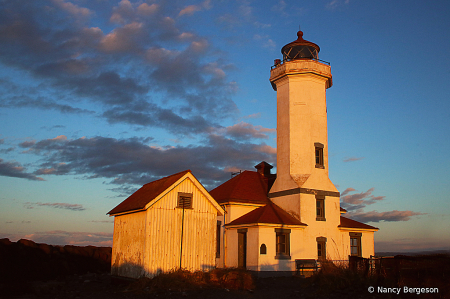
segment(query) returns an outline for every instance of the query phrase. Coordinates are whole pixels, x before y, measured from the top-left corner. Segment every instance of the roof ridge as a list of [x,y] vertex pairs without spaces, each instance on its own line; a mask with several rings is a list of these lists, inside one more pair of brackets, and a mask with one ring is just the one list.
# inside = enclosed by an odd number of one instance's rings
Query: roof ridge
[[161,178],[147,183],[142,186],[145,186],[146,185],[155,183],[159,181],[167,179],[174,176],[179,175],[182,173],[188,173],[188,172],[192,173],[193,172],[189,169],[187,170],[185,170],[171,175],[167,176]]

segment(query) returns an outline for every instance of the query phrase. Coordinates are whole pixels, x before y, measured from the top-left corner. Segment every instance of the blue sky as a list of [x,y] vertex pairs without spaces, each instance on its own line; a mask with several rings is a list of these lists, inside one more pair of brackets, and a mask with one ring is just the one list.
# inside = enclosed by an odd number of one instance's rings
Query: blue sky
[[327,92],[330,177],[341,193],[341,202],[352,218],[381,228],[374,238],[376,251],[402,251],[450,249],[449,185],[450,149],[450,83],[450,3],[446,1],[370,1],[348,0],[300,1],[192,1],[25,0],[21,1],[0,1],[0,236],[14,240],[25,238],[52,244],[112,245],[113,220],[105,214],[143,184],[189,168],[208,190],[227,180],[232,171],[250,169],[263,160],[276,165],[276,95],[269,82],[270,69],[282,46],[294,40],[300,25],[305,39],[320,45],[320,58],[331,63],[334,84]]

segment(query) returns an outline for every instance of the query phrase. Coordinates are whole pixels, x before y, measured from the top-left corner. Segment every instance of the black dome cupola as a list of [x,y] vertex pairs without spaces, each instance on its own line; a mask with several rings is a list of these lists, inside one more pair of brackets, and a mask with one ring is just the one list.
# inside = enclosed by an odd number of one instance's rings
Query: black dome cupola
[[317,44],[307,41],[303,39],[303,34],[302,30],[297,32],[298,39],[284,46],[281,50],[283,57],[283,61],[288,61],[298,59],[318,59],[318,54],[320,50],[319,46]]

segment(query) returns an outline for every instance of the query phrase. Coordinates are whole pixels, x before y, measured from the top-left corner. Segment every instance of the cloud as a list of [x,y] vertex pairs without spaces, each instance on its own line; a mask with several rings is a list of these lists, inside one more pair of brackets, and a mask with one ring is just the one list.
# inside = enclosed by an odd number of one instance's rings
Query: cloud
[[270,133],[275,133],[277,129],[271,129],[260,126],[255,126],[249,123],[241,122],[234,125],[219,129],[216,130],[216,133],[232,137],[232,138],[237,140],[260,139],[268,139]]
[[350,2],[350,0],[333,0],[329,2],[328,2],[325,7],[330,10],[333,10],[339,7],[344,5],[348,5]]
[[158,10],[159,6],[158,4],[154,3],[150,5],[149,5],[146,3],[142,3],[142,4],[138,6],[137,11],[140,14],[145,16],[149,16],[153,14]]
[[30,234],[25,235],[13,234],[5,236],[14,241],[23,238],[32,240],[37,243],[44,243],[52,245],[67,245],[86,246],[90,245],[95,246],[99,246],[112,247],[112,242],[113,234],[105,232],[72,232],[60,230],[55,230],[51,231],[37,232]]
[[16,162],[7,162],[0,158],[0,176],[13,177],[18,178],[22,178],[30,180],[40,181],[44,181],[44,179],[35,175],[36,174],[28,173],[27,174],[26,170],[20,163]]
[[353,191],[357,191],[353,188],[349,188],[345,189],[341,194],[341,197],[343,197],[349,193]]
[[356,191],[355,189],[351,188],[347,188],[341,195],[342,207],[349,211],[362,208],[368,205],[374,204],[375,202],[386,199],[385,196],[379,196],[375,197],[372,193],[374,190],[374,188],[371,188],[365,192],[363,192],[356,194],[348,195],[348,193]]
[[351,162],[361,160],[365,158],[363,157],[348,157],[350,158],[346,158],[342,161],[345,162]]
[[353,212],[348,214],[351,218],[357,221],[364,222],[379,222],[383,221],[385,222],[408,221],[413,216],[422,215],[426,215],[426,213],[422,213],[410,211],[404,211],[392,210],[394,211],[380,212],[375,211],[365,212]]
[[60,8],[70,13],[70,14],[85,17],[89,16],[93,13],[88,9],[83,7],[80,7],[70,2],[66,2],[62,0],[52,0],[53,3]]
[[366,212],[363,210],[368,206],[386,199],[386,196],[376,196],[372,195],[374,188],[371,188],[364,192],[353,194],[348,194],[357,190],[353,188],[346,188],[341,194],[341,207],[347,210],[349,212],[345,215],[357,221],[364,222],[377,222],[384,221],[388,222],[403,221],[408,221],[413,216],[424,215],[426,214],[410,211],[400,211],[396,210],[383,212],[372,211]]
[[211,7],[210,0],[206,0],[200,5],[190,5],[186,7],[179,12],[178,16],[187,15],[193,15],[195,12],[200,11],[206,9],[210,9]]
[[223,170],[229,167],[236,167],[240,169],[253,169],[253,166],[262,161],[275,161],[275,149],[263,143],[240,142],[220,135],[211,134],[205,139],[203,144],[195,146],[156,147],[150,146],[151,138],[136,138],[120,139],[100,137],[69,139],[64,136],[32,142],[23,143],[19,145],[29,154],[34,154],[40,156],[42,161],[35,173],[41,175],[81,175],[91,178],[105,178],[110,179],[110,183],[121,185],[141,185],[160,178],[189,168],[204,184],[212,187],[228,179],[228,174]]
[[[89,114],[100,116],[111,124],[122,123],[138,126],[154,126],[178,134],[203,131],[210,126],[220,127],[216,123],[223,119],[236,116],[238,109],[232,98],[237,85],[228,79],[230,64],[217,54],[210,40],[184,28],[171,16],[167,7],[156,13],[160,8],[160,4],[133,3],[127,0],[122,0],[112,11],[111,20],[114,24],[107,32],[69,17],[74,14],[87,15],[97,11],[84,9],[67,1],[56,0],[47,4],[45,10],[41,1],[29,1],[24,5],[15,1],[7,2],[0,12],[0,63],[22,72],[37,82],[36,87],[27,87],[25,91],[20,84],[11,87],[7,79],[0,79],[0,91],[3,95],[0,101],[0,107],[19,108],[25,107],[59,111],[63,113]],[[97,110],[78,108],[79,103],[89,104]],[[204,9],[211,7],[208,0],[199,5]]]
[[99,221],[93,220],[88,222],[95,223],[114,223],[114,220],[105,220]]
[[447,251],[450,246],[449,241],[444,238],[441,238],[437,240],[429,238],[399,238],[394,240],[383,241],[377,240],[375,243],[375,252],[399,252],[426,251],[443,250]]
[[36,206],[41,207],[50,207],[60,209],[64,209],[74,211],[82,211],[86,210],[82,205],[78,204],[58,203],[47,203],[35,202],[37,203],[29,202],[24,203],[24,207],[28,209],[32,209]]

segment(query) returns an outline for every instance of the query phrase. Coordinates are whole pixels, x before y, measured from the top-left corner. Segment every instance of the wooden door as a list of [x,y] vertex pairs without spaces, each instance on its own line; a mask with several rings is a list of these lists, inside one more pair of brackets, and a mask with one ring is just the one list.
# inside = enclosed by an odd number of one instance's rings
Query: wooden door
[[246,260],[247,242],[247,233],[245,232],[238,232],[238,267],[241,268],[246,268]]

